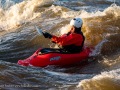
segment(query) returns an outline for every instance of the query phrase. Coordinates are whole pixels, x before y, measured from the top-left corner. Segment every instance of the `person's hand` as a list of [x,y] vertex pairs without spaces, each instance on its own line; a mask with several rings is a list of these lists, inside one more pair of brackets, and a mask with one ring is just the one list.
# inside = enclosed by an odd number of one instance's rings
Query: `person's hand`
[[46,38],[50,38],[51,40],[52,36],[52,35],[46,32],[42,34],[44,35],[43,36]]
[[51,42],[56,44],[56,42],[53,41]]

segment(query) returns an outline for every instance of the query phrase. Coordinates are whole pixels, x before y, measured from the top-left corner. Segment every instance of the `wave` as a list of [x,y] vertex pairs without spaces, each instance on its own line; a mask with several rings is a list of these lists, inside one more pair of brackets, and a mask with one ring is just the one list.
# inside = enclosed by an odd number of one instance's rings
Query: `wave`
[[[69,27],[69,25],[68,25],[70,20],[75,17],[81,17],[83,20],[83,26],[82,30],[86,38],[85,43],[86,46],[90,46],[95,47],[95,50],[93,54],[90,55],[101,55],[99,54],[106,55],[110,55],[120,51],[119,34],[120,36],[120,24],[119,26],[120,20],[120,6],[113,4],[102,11],[98,10],[94,12],[87,12],[86,10],[82,10],[76,11],[77,10],[72,10],[63,6],[54,5],[54,1],[52,0],[46,0],[42,1],[36,0],[25,0],[27,1],[23,1],[12,6],[7,10],[5,10],[1,9],[1,13],[0,14],[1,17],[0,22],[0,32],[1,34],[2,30],[7,30],[7,32],[13,31],[13,30],[17,31],[18,30],[18,34],[19,32],[21,36],[26,36],[26,37],[25,41],[31,39],[26,35],[31,35],[31,32],[34,33],[34,37],[33,38],[32,37],[30,42],[32,43],[39,44],[39,42],[35,42],[33,41],[38,41],[38,38],[36,38],[34,26],[35,24],[39,26],[44,30],[46,30],[51,33],[61,35],[59,34],[64,34]],[[13,44],[19,40],[16,33],[13,36],[18,38],[14,40]],[[44,46],[48,46],[48,42],[45,42],[41,45]],[[7,36],[8,38],[12,38],[13,37],[8,35]],[[5,38],[2,40],[3,39],[0,40],[2,43],[4,39],[5,42]],[[17,29],[12,29],[16,27]],[[35,46],[31,46],[31,48],[33,47]],[[8,41],[6,41],[6,42],[10,42]]]
[[[107,8],[103,11],[92,12],[88,12],[84,10],[76,11],[70,9],[65,7],[52,5],[53,2],[52,1],[50,5],[46,1],[42,2],[38,1],[40,0],[33,0],[29,1],[24,1],[15,5],[14,5],[8,10],[4,12],[4,11],[2,12],[6,13],[5,15],[1,14],[0,26],[2,29],[0,30],[4,30],[6,29],[9,33],[9,29],[12,31],[10,28],[13,28],[21,26],[28,23],[29,22],[33,22],[33,28],[35,23],[33,19],[37,19],[42,18],[45,20],[41,22],[39,19],[37,25],[38,24],[39,26],[39,20],[41,24],[41,28],[47,29],[50,30],[55,30],[51,32],[55,33],[57,30],[59,34],[59,31],[63,33],[62,34],[67,30],[66,27],[68,28],[68,24],[71,19],[75,17],[81,17],[83,20],[83,26],[82,30],[86,38],[85,43],[86,46],[96,46],[96,53],[108,54],[111,53],[116,52],[117,48],[118,50],[120,46],[119,40],[120,28],[119,22],[120,24],[120,6],[118,6],[115,4],[113,4]],[[53,23],[56,23],[56,26],[54,26],[55,24]],[[42,7],[46,7],[46,8],[43,9],[44,8]],[[44,11],[41,11],[42,9]],[[48,4],[48,7],[45,6],[47,6]],[[40,6],[41,4],[41,8]],[[50,6],[51,5],[53,6]],[[8,18],[5,18],[6,17]],[[60,27],[61,26],[63,27]],[[58,30],[59,29],[61,30]],[[33,31],[34,33],[34,30]],[[112,49],[109,49],[110,48]]]
[[0,18],[1,16],[0,21],[0,31],[5,30],[7,30],[8,32],[8,30],[16,27],[20,27],[19,26],[24,24],[39,16],[40,16],[41,12],[37,12],[36,10],[42,7],[51,5],[53,2],[53,0],[43,0],[45,1],[41,0],[42,1],[38,0],[26,0],[19,3],[15,3],[9,2],[7,3],[10,4],[12,3],[12,5],[9,5],[11,6],[7,9],[0,8]]
[[[75,8],[71,8],[67,7],[67,3],[62,3],[66,5],[60,5],[54,4],[54,0],[25,0],[18,3],[12,3],[10,7],[5,9],[1,7],[0,10],[0,32],[1,34],[3,30],[8,32],[8,34],[0,37],[0,57],[1,61],[0,62],[6,61],[15,62],[20,59],[25,58],[29,56],[39,47],[49,47],[50,41],[46,40],[41,36],[39,36],[34,28],[34,24],[39,26],[44,30],[53,34],[64,34],[66,30],[68,30],[69,26],[69,22],[72,18],[76,17],[80,17],[82,18],[84,23],[83,26],[82,30],[86,38],[85,43],[85,45],[95,47],[95,49],[91,56],[96,56],[94,55],[102,56],[102,59],[101,57],[95,58],[100,61],[96,62],[101,65],[95,65],[99,68],[96,67],[94,73],[100,70],[97,68],[103,69],[107,70],[105,71],[107,72],[102,72],[101,74],[97,75],[92,78],[88,76],[90,79],[84,79],[83,81],[83,76],[80,80],[81,80],[78,86],[78,89],[89,90],[119,90],[120,88],[120,56],[120,44],[119,40],[120,32],[120,6],[114,3],[114,4],[105,8],[99,9],[92,11],[92,6],[88,6],[86,2],[89,1],[96,1],[94,0],[80,0],[79,5],[80,7],[75,6],[76,2],[71,2],[71,6]],[[89,66],[82,70],[86,72],[88,72],[91,70],[87,69],[91,66],[87,65]],[[112,0],[104,0],[106,1],[115,2]],[[4,78],[3,81],[5,83],[7,82]],[[16,30],[12,33],[9,33],[14,30]],[[5,64],[1,64],[2,66],[7,65]],[[88,75],[85,74],[84,78]],[[91,8],[91,11],[87,10]],[[92,66],[94,66],[95,67],[94,62]],[[106,68],[102,67],[104,66],[108,67]],[[73,68],[69,70],[73,70],[75,68]],[[14,74],[12,77],[16,76]],[[67,70],[65,69],[67,73],[68,71]],[[28,72],[25,74],[28,75]],[[70,78],[70,79],[74,81],[74,80]],[[3,70],[4,72],[4,69],[0,69]],[[79,67],[78,70],[80,70]],[[43,84],[44,80],[42,83]]]
[[103,72],[99,75],[94,76],[92,79],[90,79],[82,80],[77,87],[81,89],[82,90],[119,90],[120,88],[120,76],[119,72],[120,74],[120,69],[115,69],[117,70],[113,70],[108,72]]

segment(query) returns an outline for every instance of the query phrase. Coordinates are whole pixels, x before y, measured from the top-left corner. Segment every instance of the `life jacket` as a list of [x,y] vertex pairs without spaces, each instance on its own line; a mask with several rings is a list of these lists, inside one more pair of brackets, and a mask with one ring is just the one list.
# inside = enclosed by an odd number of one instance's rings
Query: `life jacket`
[[83,46],[85,39],[85,38],[82,32],[78,32],[80,33],[73,33],[75,34],[69,33],[65,35],[67,36],[64,35],[60,37],[54,36],[52,37],[52,41],[59,45],[62,49],[64,51],[70,53],[76,53],[82,51]]
[[[64,46],[62,46],[62,49],[66,52],[70,53],[74,53],[81,52],[83,50],[83,46],[84,44],[85,38],[82,32],[80,32],[78,33],[82,36],[83,40],[81,45],[79,46],[73,44]],[[69,33],[68,33],[67,36],[71,34]]]

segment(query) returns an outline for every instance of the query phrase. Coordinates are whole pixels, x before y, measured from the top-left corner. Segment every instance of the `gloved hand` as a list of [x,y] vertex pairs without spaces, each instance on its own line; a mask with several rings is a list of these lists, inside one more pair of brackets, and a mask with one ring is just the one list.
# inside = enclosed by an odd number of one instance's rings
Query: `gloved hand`
[[44,35],[43,36],[46,38],[50,38],[51,40],[52,36],[52,35],[46,32],[42,34]]

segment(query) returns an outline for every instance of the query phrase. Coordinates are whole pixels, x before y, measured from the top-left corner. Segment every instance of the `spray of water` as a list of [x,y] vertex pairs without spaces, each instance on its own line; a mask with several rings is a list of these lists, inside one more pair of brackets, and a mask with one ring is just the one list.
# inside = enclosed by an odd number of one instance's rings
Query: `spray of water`
[[2,7],[1,5],[0,12],[0,18],[1,16],[0,21],[0,27],[1,31],[3,30],[7,30],[7,31],[16,27],[19,27],[21,25],[31,21],[33,19],[41,15],[41,12],[36,12],[36,9],[46,5],[54,3],[53,2],[53,0],[25,0],[19,3],[16,3],[16,4],[13,2],[9,0],[8,0],[4,3],[7,5],[5,5],[7,9],[2,8]]

